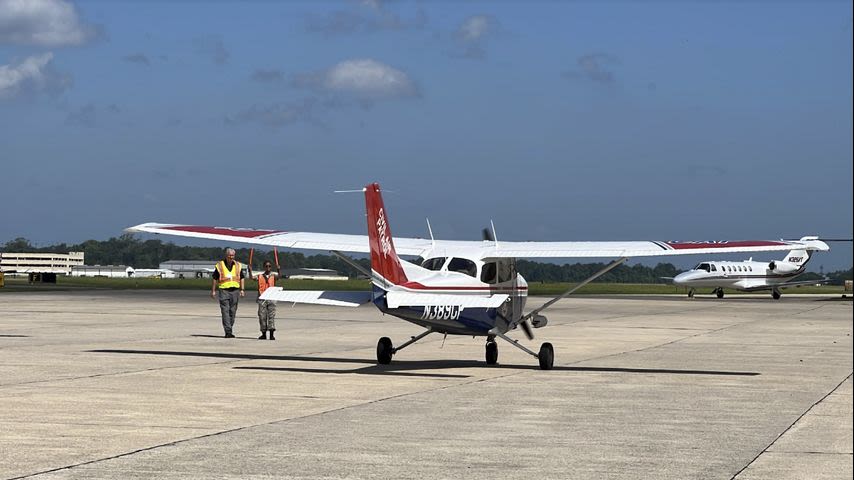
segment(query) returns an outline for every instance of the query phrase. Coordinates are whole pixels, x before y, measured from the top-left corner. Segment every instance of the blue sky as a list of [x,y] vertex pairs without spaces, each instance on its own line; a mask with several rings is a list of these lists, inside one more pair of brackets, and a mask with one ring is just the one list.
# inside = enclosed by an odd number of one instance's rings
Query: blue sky
[[[362,196],[330,192],[381,182],[396,236],[425,236],[428,216],[438,238],[478,239],[481,227],[494,220],[500,240],[698,240],[796,238],[805,234],[852,236],[852,2],[665,3],[569,2],[89,2],[0,0],[0,145],[5,205],[0,211],[0,243],[22,235],[39,245],[116,237],[127,226],[148,221],[279,228],[291,230],[363,233]],[[810,265],[833,269],[852,266],[851,244],[840,244]]]

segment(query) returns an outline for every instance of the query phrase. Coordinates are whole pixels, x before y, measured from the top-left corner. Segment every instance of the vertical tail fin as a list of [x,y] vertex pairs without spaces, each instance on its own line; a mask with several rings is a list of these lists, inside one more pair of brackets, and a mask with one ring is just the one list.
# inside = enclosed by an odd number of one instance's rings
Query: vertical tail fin
[[385,282],[393,284],[401,284],[406,282],[407,278],[395,250],[387,215],[385,211],[384,204],[378,183],[373,183],[365,186],[365,198],[367,214],[367,223],[371,257],[371,266],[374,274],[379,275]]

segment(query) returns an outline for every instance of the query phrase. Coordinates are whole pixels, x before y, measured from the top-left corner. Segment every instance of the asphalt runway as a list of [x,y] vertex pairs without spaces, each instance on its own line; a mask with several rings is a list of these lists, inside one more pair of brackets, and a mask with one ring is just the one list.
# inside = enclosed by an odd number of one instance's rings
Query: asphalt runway
[[[202,291],[80,291],[76,292],[0,293],[0,478],[218,478],[362,479],[367,478],[739,479],[852,479],[852,301],[785,294],[778,302],[764,296],[688,299],[683,296],[568,298],[548,310],[549,323],[531,343],[518,332],[511,334],[536,351],[542,341],[554,343],[555,370],[540,371],[536,359],[501,341],[498,367],[485,366],[483,338],[430,336],[397,354],[390,366],[375,365],[375,347],[379,336],[391,336],[396,346],[422,330],[367,306],[356,309],[279,305],[277,341],[259,341],[254,302],[247,297],[240,305],[235,339],[222,338],[217,304]],[[547,300],[530,299],[529,308]]]

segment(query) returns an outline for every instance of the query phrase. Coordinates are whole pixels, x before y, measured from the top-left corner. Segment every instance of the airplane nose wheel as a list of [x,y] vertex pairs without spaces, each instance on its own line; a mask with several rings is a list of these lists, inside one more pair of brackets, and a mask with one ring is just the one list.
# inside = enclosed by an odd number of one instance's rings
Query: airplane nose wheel
[[379,364],[386,365],[390,363],[393,355],[394,351],[393,345],[391,339],[387,337],[383,337],[379,339],[377,346],[377,360]]
[[550,370],[553,368],[554,356],[554,352],[553,347],[551,343],[546,342],[542,344],[538,354],[539,365],[542,370]]
[[496,365],[498,358],[498,348],[497,343],[493,340],[488,340],[486,344],[485,359],[487,365]]
[[724,297],[724,292],[723,288],[717,288],[715,292],[716,295],[719,299]]

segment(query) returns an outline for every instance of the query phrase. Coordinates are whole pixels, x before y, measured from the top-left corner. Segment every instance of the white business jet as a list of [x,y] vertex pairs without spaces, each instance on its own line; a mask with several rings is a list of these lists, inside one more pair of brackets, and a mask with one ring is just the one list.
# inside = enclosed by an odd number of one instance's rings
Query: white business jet
[[769,262],[758,262],[751,259],[739,262],[719,261],[703,261],[690,270],[682,273],[673,278],[673,283],[678,286],[688,287],[688,296],[693,297],[696,289],[710,287],[719,299],[724,297],[724,287],[748,292],[770,290],[773,298],[778,300],[781,296],[780,289],[795,286],[822,283],[827,280],[792,281],[794,278],[802,274],[814,251],[829,251],[828,245],[815,236],[805,236],[798,241],[805,247],[792,250],[783,259]]

